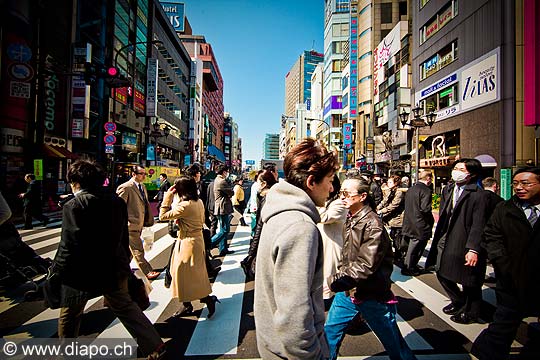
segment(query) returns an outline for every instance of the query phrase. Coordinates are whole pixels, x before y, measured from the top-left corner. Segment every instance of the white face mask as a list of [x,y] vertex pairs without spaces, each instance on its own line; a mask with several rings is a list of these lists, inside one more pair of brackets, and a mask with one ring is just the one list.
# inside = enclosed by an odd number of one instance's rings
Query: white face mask
[[452,173],[452,179],[457,183],[461,183],[467,180],[469,176],[469,174],[458,170],[453,170]]

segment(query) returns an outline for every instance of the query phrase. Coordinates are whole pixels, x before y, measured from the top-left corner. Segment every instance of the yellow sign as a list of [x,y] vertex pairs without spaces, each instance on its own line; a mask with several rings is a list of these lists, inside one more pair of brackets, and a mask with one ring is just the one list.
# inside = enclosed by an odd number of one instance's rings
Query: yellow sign
[[157,190],[159,187],[159,175],[162,173],[166,174],[168,179],[171,184],[173,184],[175,179],[181,176],[180,168],[174,168],[155,166],[150,166],[146,168],[147,175],[144,182],[148,190]]
[[427,159],[421,159],[420,162],[420,166],[423,168],[444,167],[450,166],[455,160],[455,156],[446,156],[448,157],[443,157]]
[[43,160],[41,159],[34,159],[34,168],[33,172],[35,176],[36,180],[43,180]]

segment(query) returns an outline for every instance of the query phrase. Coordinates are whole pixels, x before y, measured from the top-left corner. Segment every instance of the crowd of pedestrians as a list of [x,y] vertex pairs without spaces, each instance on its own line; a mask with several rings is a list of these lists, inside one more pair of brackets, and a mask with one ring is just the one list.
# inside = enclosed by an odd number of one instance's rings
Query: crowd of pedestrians
[[[391,359],[417,359],[399,332],[396,317],[398,300],[391,290],[393,265],[400,266],[402,276],[418,276],[432,270],[451,302],[442,309],[452,322],[465,325],[483,321],[482,291],[488,259],[495,269],[497,304],[493,320],[474,342],[471,352],[480,359],[506,359],[522,318],[540,315],[539,256],[540,169],[533,167],[518,169],[513,176],[514,197],[505,201],[499,196],[497,180],[491,177],[481,179],[482,165],[477,159],[462,158],[453,163],[452,181],[442,189],[438,220],[436,224],[432,209],[433,176],[430,171],[420,171],[416,182],[409,188],[408,179],[392,174],[386,179],[380,174],[363,173],[355,169],[347,172],[343,181],[336,175],[339,168],[337,156],[313,139],[306,139],[288,152],[284,162],[285,179],[278,179],[276,166],[271,164],[257,173],[246,200],[242,178],[232,183],[227,165],[217,166],[215,179],[205,186],[201,179],[202,169],[195,163],[171,186],[166,174],[161,174],[158,195],[159,221],[171,221],[178,229],[168,268],[171,293],[181,304],[174,318],[192,314],[195,299],[207,305],[209,319],[214,315],[219,298],[212,295],[211,280],[219,270],[212,267],[210,251],[217,246],[220,257],[235,253],[227,247],[234,210],[241,226],[251,226],[251,240],[248,253],[241,265],[249,280],[255,280],[254,311],[258,351],[263,359],[336,359],[347,329],[362,321],[374,332]],[[154,222],[144,182],[147,170],[139,164],[131,169],[131,179],[119,185],[115,193],[109,193],[103,185],[105,175],[100,166],[88,160],[78,160],[69,167],[67,178],[73,193],[63,204],[61,240],[51,270],[60,277],[58,337],[77,337],[85,305],[90,298],[102,295],[110,308],[137,341],[143,354],[154,360],[164,354],[164,345],[158,333],[128,293],[129,264],[132,257],[150,281],[160,276],[146,260],[140,231]],[[25,202],[25,228],[34,217],[47,221],[32,203],[38,184],[27,174],[28,191],[20,196]],[[424,269],[418,264],[431,240]],[[100,267],[93,266],[98,253]]]

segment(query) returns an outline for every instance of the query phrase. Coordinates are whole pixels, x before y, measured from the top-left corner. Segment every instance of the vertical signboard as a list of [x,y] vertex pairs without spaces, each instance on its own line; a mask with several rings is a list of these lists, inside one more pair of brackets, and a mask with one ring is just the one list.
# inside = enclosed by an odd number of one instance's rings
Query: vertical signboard
[[351,148],[352,140],[352,124],[350,123],[347,123],[343,124],[343,131],[342,129],[343,137],[343,142],[344,148],[349,149]]
[[357,38],[358,26],[358,19],[356,13],[351,13],[350,22],[350,85],[349,104],[350,120],[355,120],[357,116],[357,103],[358,95],[357,97],[358,74],[357,54],[358,48]]
[[34,166],[33,172],[37,181],[38,179],[39,181],[43,180],[43,160],[41,159],[34,159]]
[[152,58],[148,58],[147,77],[146,103],[146,116],[157,116],[157,95],[158,63],[158,59]]
[[507,168],[504,168],[499,171],[501,171],[500,176],[501,180],[500,187],[500,195],[504,200],[508,200],[511,198],[512,194],[512,186],[511,184],[512,180],[512,176],[511,169]]

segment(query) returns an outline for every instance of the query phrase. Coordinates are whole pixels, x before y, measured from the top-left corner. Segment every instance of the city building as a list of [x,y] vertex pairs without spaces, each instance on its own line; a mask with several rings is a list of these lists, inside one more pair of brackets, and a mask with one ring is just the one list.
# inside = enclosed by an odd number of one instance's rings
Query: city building
[[515,59],[515,8],[513,3],[501,0],[470,1],[456,0],[432,0],[428,1],[413,1],[412,52],[412,106],[419,106],[425,114],[432,112],[436,113],[436,121],[432,128],[421,128],[420,132],[423,145],[420,151],[420,167],[433,170],[437,192],[450,180],[452,162],[458,157],[476,157],[482,162],[485,176],[498,176],[501,169],[513,166],[515,162],[516,144],[516,104],[515,81],[516,66]]
[[279,134],[266,134],[265,137],[263,144],[263,159],[268,160],[279,160]]

